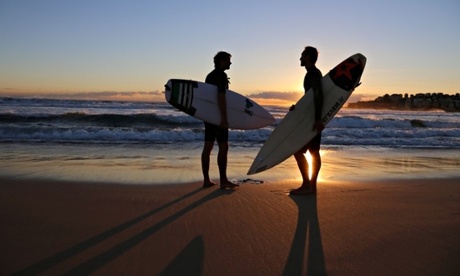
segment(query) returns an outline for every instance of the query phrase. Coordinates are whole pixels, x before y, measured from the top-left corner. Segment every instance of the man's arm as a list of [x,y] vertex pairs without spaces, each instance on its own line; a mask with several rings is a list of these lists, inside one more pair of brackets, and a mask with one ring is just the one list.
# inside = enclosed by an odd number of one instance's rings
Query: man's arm
[[324,128],[324,125],[321,119],[322,114],[323,102],[324,98],[321,80],[321,76],[319,75],[314,77],[311,81],[314,95],[315,113],[315,122],[313,128],[313,129],[319,131],[317,132],[321,132]]
[[218,106],[220,111],[221,117],[220,127],[224,128],[228,128],[227,106],[226,97],[226,92],[228,85],[228,81],[227,76],[224,72],[223,74],[219,75],[218,84],[218,91],[217,96]]
[[220,127],[224,128],[228,128],[227,107],[226,100],[226,93],[220,92],[219,90],[218,95],[218,104],[221,116],[221,120]]

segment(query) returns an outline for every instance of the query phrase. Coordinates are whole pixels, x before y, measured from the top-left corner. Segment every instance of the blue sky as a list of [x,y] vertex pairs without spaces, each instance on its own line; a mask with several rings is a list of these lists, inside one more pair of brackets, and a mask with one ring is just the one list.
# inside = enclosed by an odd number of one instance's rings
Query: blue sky
[[355,97],[374,97],[387,93],[443,92],[451,94],[460,92],[460,0],[356,1],[248,1],[207,1],[134,1],[82,0],[78,1],[56,0],[0,0],[0,95],[54,95],[69,94],[102,97],[106,91],[120,92],[137,97],[148,92],[147,97],[163,90],[163,86],[170,77],[202,80],[213,67],[212,58],[217,51],[224,50],[232,53],[232,68],[227,72],[231,80],[231,89],[246,95],[264,92],[302,92],[302,84],[305,70],[299,66],[299,58],[304,46],[311,45],[318,48],[320,55],[317,66],[325,74],[342,60],[357,52],[364,54],[368,60],[360,88],[355,91]]

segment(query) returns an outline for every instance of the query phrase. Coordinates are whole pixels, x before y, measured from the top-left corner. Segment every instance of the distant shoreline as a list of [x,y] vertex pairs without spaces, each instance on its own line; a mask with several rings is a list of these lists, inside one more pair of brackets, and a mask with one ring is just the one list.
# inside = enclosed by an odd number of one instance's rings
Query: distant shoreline
[[435,111],[456,112],[460,112],[460,94],[458,93],[454,95],[449,95],[441,93],[421,93],[413,95],[414,94],[409,95],[407,94],[394,94],[390,95],[388,94],[378,97],[372,101],[359,101],[355,103],[349,103],[346,108],[367,109],[401,110],[412,111]]
[[[390,106],[381,106],[369,104],[362,105],[362,102],[356,102],[358,103],[350,103],[346,106],[343,108],[348,109],[365,109],[382,110],[403,111],[422,111],[433,112],[440,111],[448,113],[453,113],[460,112],[460,110],[446,110],[438,108],[418,108],[407,109],[398,107]],[[359,105],[355,105],[358,104],[359,103]]]

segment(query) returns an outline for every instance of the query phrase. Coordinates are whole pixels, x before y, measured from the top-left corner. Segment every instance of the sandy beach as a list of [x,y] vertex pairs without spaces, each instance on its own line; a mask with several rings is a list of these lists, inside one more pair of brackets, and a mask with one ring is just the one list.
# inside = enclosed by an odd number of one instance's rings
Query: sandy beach
[[54,275],[65,274],[82,275],[92,273],[96,275],[303,275],[458,275],[460,271],[459,259],[460,252],[460,178],[417,180],[387,180],[379,182],[321,182],[317,196],[289,196],[287,192],[298,184],[289,182],[244,183],[235,191],[224,191],[216,188],[202,189],[200,183],[169,185],[123,185],[77,182],[2,179],[0,183],[0,216],[2,223],[0,238],[0,274],[35,274]]

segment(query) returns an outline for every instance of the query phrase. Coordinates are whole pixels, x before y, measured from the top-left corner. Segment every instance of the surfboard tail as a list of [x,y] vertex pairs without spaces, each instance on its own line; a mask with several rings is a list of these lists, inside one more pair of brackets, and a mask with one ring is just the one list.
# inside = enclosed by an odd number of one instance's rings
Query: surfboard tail
[[291,156],[292,155],[285,155],[287,156],[283,156],[280,158],[271,159],[267,160],[266,158],[255,158],[247,173],[247,175],[257,174],[272,168],[281,163]]
[[255,165],[254,162],[248,171],[247,174],[247,175],[251,175],[259,173],[268,169],[267,166],[268,165],[262,166]]

